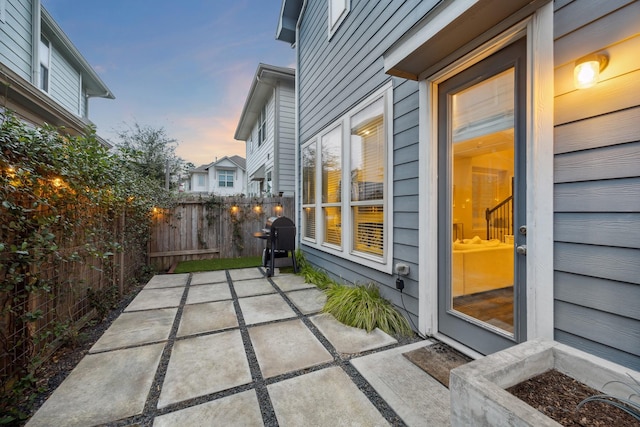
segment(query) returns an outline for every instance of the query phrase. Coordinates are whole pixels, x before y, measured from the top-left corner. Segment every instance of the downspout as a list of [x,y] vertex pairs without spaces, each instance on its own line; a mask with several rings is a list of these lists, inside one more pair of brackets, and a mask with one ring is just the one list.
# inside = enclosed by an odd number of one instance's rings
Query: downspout
[[280,191],[280,175],[279,170],[280,166],[279,163],[280,157],[279,153],[280,141],[280,128],[279,124],[280,112],[279,110],[280,106],[280,84],[278,81],[274,87],[274,160],[273,175],[272,180],[273,184],[272,191],[272,196]]
[[31,64],[32,69],[31,75],[32,83],[35,87],[40,88],[39,81],[40,68],[39,55],[39,46],[41,35],[41,5],[40,0],[32,0],[32,44],[31,55],[32,53]]
[[295,149],[295,169],[294,173],[295,178],[294,197],[294,214],[295,222],[298,226],[299,232],[296,233],[296,247],[300,248],[300,243],[302,231],[300,228],[301,222],[301,190],[302,184],[300,181],[300,122],[299,118],[300,100],[300,86],[299,81],[300,71],[299,50],[300,26],[307,4],[307,0],[303,0],[303,2],[296,25],[295,44],[296,67],[295,78],[295,135],[294,139]]

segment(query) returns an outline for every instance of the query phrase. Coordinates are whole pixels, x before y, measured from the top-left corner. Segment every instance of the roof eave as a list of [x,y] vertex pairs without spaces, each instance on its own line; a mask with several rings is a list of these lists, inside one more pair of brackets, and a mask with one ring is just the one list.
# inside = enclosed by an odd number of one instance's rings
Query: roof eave
[[58,45],[64,47],[64,52],[68,54],[82,73],[83,79],[83,84],[87,89],[87,95],[94,97],[101,97],[109,99],[115,99],[114,95],[79,51],[45,8],[42,5],[41,10],[42,21],[47,29],[56,40]]
[[234,139],[241,141],[247,141],[251,133],[256,117],[256,113],[262,106],[272,87],[270,83],[281,81],[295,84],[295,70],[290,68],[276,66],[260,63],[256,71],[239,120],[237,128],[234,135]]
[[282,41],[287,42],[293,45],[296,40],[296,25],[302,8],[303,2],[302,0],[282,0],[281,10],[279,16],[278,25],[276,31],[276,39]]

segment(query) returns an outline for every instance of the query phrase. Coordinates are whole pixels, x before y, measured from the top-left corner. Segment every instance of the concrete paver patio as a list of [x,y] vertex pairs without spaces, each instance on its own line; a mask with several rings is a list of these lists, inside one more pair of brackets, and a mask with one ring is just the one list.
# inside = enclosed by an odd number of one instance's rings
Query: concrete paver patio
[[155,276],[95,344],[91,350],[26,425],[33,426],[139,425],[144,426],[318,426],[351,425],[355,426],[404,425],[431,426],[448,425],[448,390],[403,357],[402,353],[432,343],[428,340],[401,347],[394,338],[379,330],[370,333],[342,325],[329,315],[319,314],[325,300],[324,294],[297,275],[281,275],[266,279],[259,267],[229,271]]

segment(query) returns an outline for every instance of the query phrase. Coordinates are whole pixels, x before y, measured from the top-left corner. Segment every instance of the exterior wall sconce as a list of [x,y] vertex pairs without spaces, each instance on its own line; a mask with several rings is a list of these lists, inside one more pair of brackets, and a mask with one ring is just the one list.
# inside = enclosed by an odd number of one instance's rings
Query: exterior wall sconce
[[282,210],[283,208],[281,204],[279,202],[275,207],[276,214],[277,216],[281,216],[282,214]]
[[259,214],[260,212],[261,214],[261,209],[262,211],[261,205],[256,205],[254,208],[255,212]]
[[239,209],[238,205],[234,204],[231,208],[231,212],[232,214],[236,214],[237,213]]
[[574,84],[577,89],[583,89],[592,87],[599,82],[599,75],[606,67],[608,63],[608,57],[603,54],[592,54],[579,59],[575,62],[574,75]]

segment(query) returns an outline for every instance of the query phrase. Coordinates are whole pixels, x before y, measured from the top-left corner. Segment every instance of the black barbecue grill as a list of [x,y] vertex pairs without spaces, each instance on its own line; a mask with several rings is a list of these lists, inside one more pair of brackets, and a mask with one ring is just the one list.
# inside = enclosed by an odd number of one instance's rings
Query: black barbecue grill
[[295,259],[295,250],[296,228],[292,220],[286,217],[269,217],[263,230],[254,234],[255,237],[261,238],[266,240],[266,247],[263,251],[263,255],[262,260],[267,272],[267,277],[272,277],[275,267],[292,266],[297,274],[297,267]]

